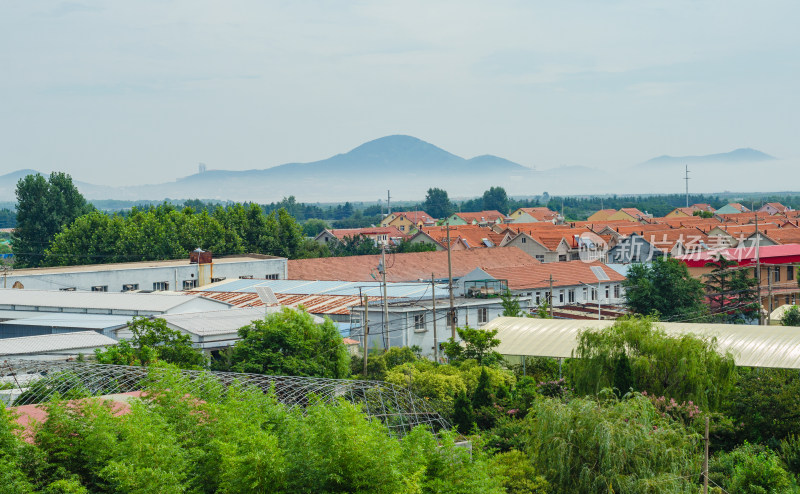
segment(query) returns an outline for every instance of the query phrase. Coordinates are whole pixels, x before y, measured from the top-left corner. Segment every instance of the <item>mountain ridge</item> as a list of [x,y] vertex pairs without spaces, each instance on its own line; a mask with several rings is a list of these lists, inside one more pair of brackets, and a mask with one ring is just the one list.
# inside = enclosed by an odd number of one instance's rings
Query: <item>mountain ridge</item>
[[754,148],[738,148],[728,152],[703,155],[676,156],[664,155],[653,158],[639,164],[638,166],[668,165],[681,164],[702,164],[706,163],[710,164],[727,163],[743,163],[769,161],[779,159]]

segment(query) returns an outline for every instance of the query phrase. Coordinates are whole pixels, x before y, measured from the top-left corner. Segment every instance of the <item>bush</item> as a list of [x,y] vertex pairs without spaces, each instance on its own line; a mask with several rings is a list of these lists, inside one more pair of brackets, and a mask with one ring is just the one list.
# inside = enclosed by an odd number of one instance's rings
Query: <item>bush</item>
[[538,475],[525,454],[520,451],[514,450],[498,454],[492,459],[492,464],[496,475],[503,479],[503,486],[508,494],[547,494],[549,491],[549,484],[542,476]]
[[687,431],[682,425],[662,416],[647,398],[637,394],[620,401],[611,390],[606,390],[602,401],[587,399],[574,399],[567,403],[554,399],[543,398],[535,402],[527,419],[531,427],[529,451],[535,469],[544,476],[557,492],[593,493],[618,492],[640,492],[655,493],[696,492],[696,474],[701,470],[700,436]]
[[709,463],[709,478],[727,491],[746,494],[755,494],[770,493],[778,494],[791,492],[793,482],[790,474],[784,469],[778,456],[768,448],[745,442],[742,446],[728,453],[723,452],[713,456]]
[[736,423],[741,424],[738,441],[748,441],[768,444],[776,449],[780,440],[785,438],[790,434],[800,432],[800,416],[797,412],[800,407],[800,379],[796,370],[770,369],[740,369],[737,384],[724,407],[725,411]]

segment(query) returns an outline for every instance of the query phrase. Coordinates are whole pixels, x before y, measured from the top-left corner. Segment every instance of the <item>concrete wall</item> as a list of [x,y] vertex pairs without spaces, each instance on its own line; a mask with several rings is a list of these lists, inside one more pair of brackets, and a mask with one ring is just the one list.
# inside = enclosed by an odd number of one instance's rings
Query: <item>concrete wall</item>
[[[553,288],[553,306],[556,307],[579,304],[588,305],[597,305],[597,297],[593,297],[593,291],[597,292],[598,283],[594,283],[589,286],[583,285],[556,287]],[[599,292],[600,304],[604,306],[609,305],[622,305],[625,301],[624,295],[625,291],[620,282],[601,282]],[[530,307],[537,307],[543,304],[549,294],[549,287],[520,290],[513,290],[512,293],[530,301]],[[574,296],[574,300],[570,300],[570,291],[572,291]]]
[[[96,286],[105,286],[109,292],[122,292],[124,285],[138,285],[138,290],[154,290],[154,283],[168,283],[168,291],[180,291],[184,289],[184,282],[197,281],[199,277],[198,264],[184,264],[169,266],[153,266],[131,267],[125,266],[118,269],[110,269],[101,265],[89,266],[79,271],[67,268],[62,271],[47,268],[38,274],[35,270],[13,273],[3,282],[10,289],[17,281],[27,289],[51,290],[70,289],[89,291]],[[286,279],[287,273],[286,259],[258,259],[254,258],[235,262],[215,262],[212,267],[211,278],[216,279],[220,278],[235,279],[248,276],[255,278],[269,278]]]

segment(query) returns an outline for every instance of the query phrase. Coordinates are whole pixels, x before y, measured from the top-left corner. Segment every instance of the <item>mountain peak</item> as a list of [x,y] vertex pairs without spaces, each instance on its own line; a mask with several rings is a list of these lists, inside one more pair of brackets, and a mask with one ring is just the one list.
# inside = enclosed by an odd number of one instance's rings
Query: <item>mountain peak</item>
[[729,152],[704,155],[688,156],[676,156],[664,155],[648,160],[640,164],[644,166],[663,165],[673,165],[680,164],[684,165],[695,164],[701,165],[706,164],[724,164],[747,163],[775,160],[777,158],[756,149],[750,148],[738,148]]
[[371,158],[392,156],[396,158],[407,159],[440,159],[458,159],[458,157],[434,145],[415,137],[406,135],[391,135],[369,141],[340,156],[346,156],[350,158]]

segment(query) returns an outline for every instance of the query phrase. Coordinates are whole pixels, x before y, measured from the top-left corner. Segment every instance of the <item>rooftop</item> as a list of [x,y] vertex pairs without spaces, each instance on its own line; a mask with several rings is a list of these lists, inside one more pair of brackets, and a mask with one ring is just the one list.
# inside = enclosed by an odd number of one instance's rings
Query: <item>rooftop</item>
[[71,350],[91,349],[101,347],[116,345],[118,341],[94,331],[80,331],[54,334],[2,339],[2,345],[0,345],[0,356],[6,356],[36,354],[41,354]]
[[57,312],[61,309],[90,310],[109,310],[155,312],[165,312],[199,298],[179,292],[137,293],[93,292],[79,291],[59,291],[24,289],[0,289],[0,309],[35,310],[41,310]]
[[[120,263],[98,264],[67,266],[16,269],[12,272],[15,276],[28,275],[38,275],[80,272],[106,271],[171,267],[188,266],[190,263],[188,258],[182,258],[182,259]],[[274,259],[284,259],[279,257],[259,254],[247,254],[243,255],[218,257],[212,259],[214,264],[219,264],[245,262],[250,262],[255,260]]]
[[563,262],[524,266],[500,268],[484,268],[484,271],[496,279],[506,279],[510,290],[519,290],[549,287],[551,275],[553,280],[553,286],[575,286],[584,283],[592,285],[597,284],[599,280],[593,269],[597,268],[603,271],[609,279],[605,282],[618,282],[625,281],[625,277],[613,269],[599,262],[588,263],[581,261],[569,261]]
[[[296,280],[342,280],[362,282],[367,281],[374,281],[380,277],[377,268],[381,255],[364,256],[292,260],[288,261],[288,278]],[[386,255],[387,273],[387,281],[398,282],[407,281],[430,280],[432,275],[435,279],[443,279],[448,277],[447,251],[393,254]],[[534,258],[516,247],[500,247],[489,249],[479,249],[451,252],[453,277],[457,278],[463,276],[478,267],[501,267],[539,264]]]

